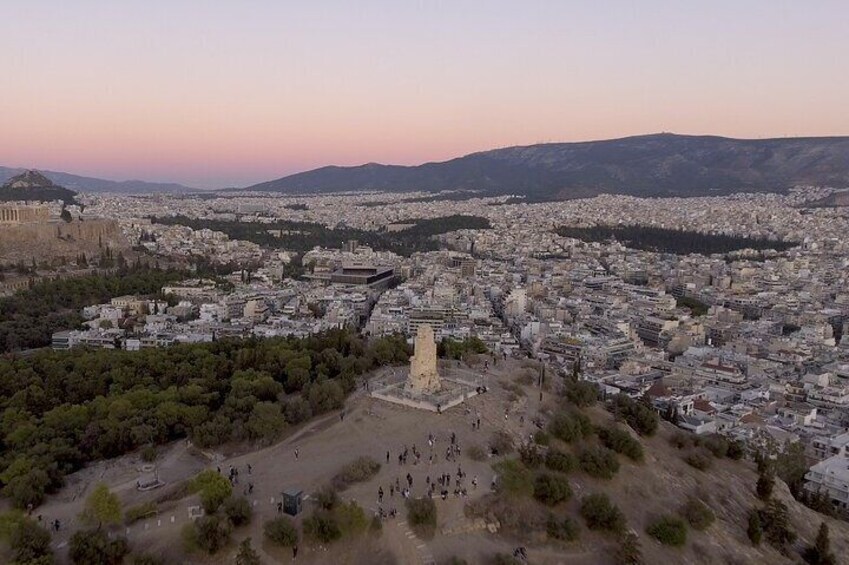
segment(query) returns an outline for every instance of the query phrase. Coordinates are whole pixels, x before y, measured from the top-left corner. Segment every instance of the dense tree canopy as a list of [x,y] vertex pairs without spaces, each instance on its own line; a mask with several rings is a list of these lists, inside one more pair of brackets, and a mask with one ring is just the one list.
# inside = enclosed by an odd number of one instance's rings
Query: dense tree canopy
[[79,326],[82,320],[79,313],[84,306],[105,302],[114,297],[130,294],[149,295],[158,293],[163,285],[184,277],[185,273],[175,270],[161,270],[140,265],[117,270],[116,274],[97,274],[84,276],[41,280],[30,288],[0,299],[0,353],[49,345],[54,332]]
[[643,226],[629,225],[625,226],[561,227],[555,231],[558,235],[588,242],[600,242],[615,240],[630,248],[642,250],[683,255],[694,253],[704,254],[727,253],[743,249],[763,250],[768,249],[782,251],[798,245],[797,243],[765,239],[703,233],[690,231]]
[[355,240],[379,250],[391,251],[406,257],[413,253],[437,250],[439,246],[432,236],[462,229],[487,229],[492,227],[486,218],[460,215],[428,219],[413,219],[406,222],[414,224],[411,228],[396,232],[376,232],[341,226],[329,228],[317,223],[279,220],[268,223],[203,219],[195,219],[180,215],[171,217],[153,217],[152,222],[167,225],[181,225],[196,229],[208,229],[225,233],[231,238],[250,241],[266,247],[287,249],[299,252],[309,251],[315,247],[338,248],[347,240]]
[[263,440],[275,438],[285,427],[325,411],[340,407],[346,394],[355,389],[359,375],[375,366],[407,362],[410,349],[402,336],[391,336],[367,342],[349,330],[335,330],[303,339],[289,338],[229,340],[138,351],[76,349],[64,352],[43,351],[27,357],[0,359],[0,478],[4,493],[18,508],[40,503],[45,493],[60,487],[64,476],[92,460],[117,456],[143,446],[188,437],[204,448],[232,440]]

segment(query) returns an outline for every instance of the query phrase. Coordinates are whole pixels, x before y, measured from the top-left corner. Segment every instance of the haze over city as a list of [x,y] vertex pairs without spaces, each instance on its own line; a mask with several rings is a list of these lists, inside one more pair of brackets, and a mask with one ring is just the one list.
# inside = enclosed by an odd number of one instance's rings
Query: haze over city
[[509,145],[611,138],[664,131],[749,138],[840,135],[849,131],[849,78],[845,66],[846,38],[842,23],[849,19],[849,4],[843,1],[781,2],[765,0],[688,3],[668,1],[530,2],[331,2],[79,1],[7,0],[0,25],[0,72],[5,77],[0,99],[3,115],[0,155],[1,165],[56,170],[97,177],[178,182],[203,189],[242,186],[329,164],[352,165],[370,162],[416,164]]

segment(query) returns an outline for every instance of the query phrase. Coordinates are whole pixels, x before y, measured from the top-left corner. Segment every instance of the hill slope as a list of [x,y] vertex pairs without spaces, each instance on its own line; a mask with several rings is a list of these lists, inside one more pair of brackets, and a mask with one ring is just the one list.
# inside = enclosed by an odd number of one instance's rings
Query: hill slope
[[394,191],[470,189],[490,194],[522,194],[534,199],[560,199],[591,196],[601,193],[616,193],[643,196],[692,196],[750,191],[780,192],[797,185],[849,186],[849,137],[746,140],[707,136],[687,136],[671,134],[657,134],[612,140],[570,143],[556,143],[499,149],[477,153],[443,162],[411,166],[371,164],[353,167],[330,166],[251,186],[247,190],[307,193],[377,189]]
[[[59,185],[81,192],[105,192],[128,193],[171,192],[187,192],[195,190],[189,187],[174,183],[155,183],[135,180],[125,181],[116,181],[80,176],[62,172],[42,171],[43,175]],[[26,172],[26,169],[18,168],[0,167],[0,183],[4,183],[11,178]]]

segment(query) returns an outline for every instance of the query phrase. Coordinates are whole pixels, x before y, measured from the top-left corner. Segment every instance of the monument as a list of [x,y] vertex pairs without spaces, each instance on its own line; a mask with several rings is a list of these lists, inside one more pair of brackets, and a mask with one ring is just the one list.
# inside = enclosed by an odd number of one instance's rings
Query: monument
[[437,369],[437,349],[432,327],[428,324],[422,324],[418,328],[414,344],[414,354],[410,362],[410,371],[407,383],[408,389],[415,393],[434,393],[440,389],[440,379]]
[[458,405],[480,392],[483,388],[466,375],[456,374],[457,370],[446,369],[449,374],[440,376],[437,366],[437,347],[433,329],[428,323],[418,326],[414,342],[414,354],[410,359],[409,370],[387,368],[383,378],[375,380],[375,389],[371,392],[371,396],[387,402],[439,413]]

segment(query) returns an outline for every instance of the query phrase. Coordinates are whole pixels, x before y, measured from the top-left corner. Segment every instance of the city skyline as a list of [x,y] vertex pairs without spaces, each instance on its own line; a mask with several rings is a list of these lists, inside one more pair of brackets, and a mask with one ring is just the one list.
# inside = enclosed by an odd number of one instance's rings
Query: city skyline
[[39,168],[105,178],[179,182],[202,188],[243,186],[326,165],[354,165],[368,162],[420,164],[503,146],[615,138],[663,131],[748,138],[839,135],[849,133],[849,114],[841,108],[849,92],[849,78],[841,70],[840,53],[847,43],[837,24],[849,9],[843,2],[820,2],[813,6],[753,1],[742,7],[725,1],[692,10],[659,0],[634,7],[624,2],[563,5],[538,1],[517,8],[512,3],[366,3],[354,7],[332,2],[298,5],[263,2],[215,8],[199,2],[110,3],[91,1],[63,7],[50,2],[10,2],[0,36],[0,48],[13,55],[0,64],[5,77],[15,77],[0,94],[4,115],[4,135],[0,137],[0,165]]

